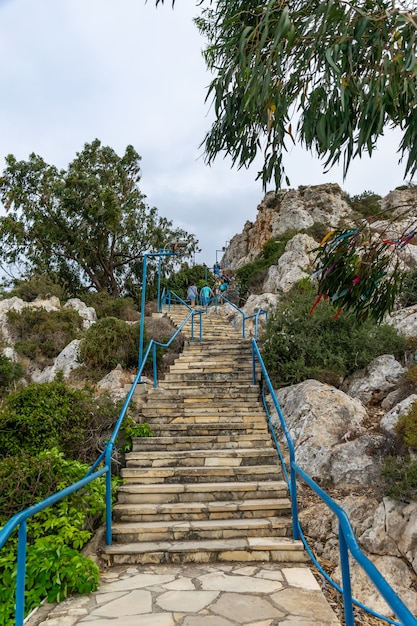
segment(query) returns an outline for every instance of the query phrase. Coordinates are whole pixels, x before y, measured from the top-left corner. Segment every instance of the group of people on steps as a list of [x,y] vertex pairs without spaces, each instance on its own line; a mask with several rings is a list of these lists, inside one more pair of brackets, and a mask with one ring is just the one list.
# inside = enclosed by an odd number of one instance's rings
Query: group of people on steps
[[190,307],[194,308],[198,302],[203,306],[206,306],[212,302],[217,301],[217,294],[226,295],[228,290],[231,278],[227,275],[223,275],[216,277],[216,284],[211,288],[206,284],[198,291],[195,282],[191,282],[188,287],[186,298],[190,303]]

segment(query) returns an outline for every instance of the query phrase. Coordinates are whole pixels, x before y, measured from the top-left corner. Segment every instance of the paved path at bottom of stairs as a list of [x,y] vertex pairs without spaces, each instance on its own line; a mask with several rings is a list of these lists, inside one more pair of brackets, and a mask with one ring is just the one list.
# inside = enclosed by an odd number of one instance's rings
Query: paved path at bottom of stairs
[[330,607],[308,567],[268,563],[252,564],[225,564],[217,563],[201,565],[156,565],[115,567],[102,574],[99,590],[88,596],[78,596],[70,598],[58,605],[45,605],[28,619],[26,626],[255,626],[340,626],[340,622]]

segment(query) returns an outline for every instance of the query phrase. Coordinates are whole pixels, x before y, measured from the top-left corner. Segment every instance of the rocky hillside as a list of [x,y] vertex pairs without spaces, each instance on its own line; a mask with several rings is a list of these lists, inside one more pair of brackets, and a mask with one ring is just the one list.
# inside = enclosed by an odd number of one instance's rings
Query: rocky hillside
[[[396,428],[400,416],[407,414],[417,399],[416,388],[407,381],[407,374],[414,365],[412,350],[408,359],[400,361],[390,354],[380,356],[367,367],[344,380],[340,388],[314,380],[309,380],[278,390],[278,397],[295,444],[297,461],[303,469],[331,492],[348,513],[361,546],[413,611],[417,613],[417,501],[397,501],[384,496],[381,473],[386,457],[401,446]],[[248,315],[260,308],[273,311],[283,294],[302,278],[311,277],[314,267],[314,250],[325,232],[367,217],[354,211],[346,195],[337,184],[329,184],[267,194],[258,207],[255,221],[246,223],[242,232],[233,237],[227,252],[228,263],[234,271],[257,259],[268,241],[291,231],[291,236],[280,258],[264,272],[263,281],[249,298],[244,308]],[[317,554],[339,580],[337,526],[334,517],[324,505],[304,489],[301,516],[303,526],[313,542]],[[417,188],[407,188],[394,191],[380,201],[380,209],[370,222],[375,233],[393,239],[409,231],[416,214],[417,198]],[[398,308],[386,321],[415,346],[417,341],[417,304],[406,308]],[[356,597],[376,610],[389,615],[389,609],[353,563],[354,575],[353,591]],[[417,267],[417,236],[399,254],[405,270]],[[391,226],[388,216],[396,216],[395,225]]]

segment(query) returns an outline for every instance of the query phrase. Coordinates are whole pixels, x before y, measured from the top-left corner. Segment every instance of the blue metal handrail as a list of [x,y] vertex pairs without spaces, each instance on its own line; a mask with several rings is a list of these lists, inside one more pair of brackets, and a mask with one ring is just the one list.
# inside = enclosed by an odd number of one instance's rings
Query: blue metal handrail
[[[346,626],[354,626],[353,604],[359,606],[380,619],[392,624],[399,626],[399,623],[377,613],[362,604],[352,597],[349,558],[349,553],[366,573],[384,599],[404,626],[417,626],[417,620],[387,582],[372,562],[362,551],[357,542],[352,527],[345,511],[308,476],[296,463],[294,445],[274,390],[255,339],[252,339],[252,356],[253,382],[256,383],[256,361],[259,364],[264,383],[270,393],[273,404],[277,412],[289,451],[289,473],[285,466],[285,463],[268,409],[267,416],[270,428],[285,471],[284,472],[289,488],[293,518],[293,539],[301,538],[315,564],[326,578],[337,590],[343,594],[344,612]],[[315,558],[302,532],[298,517],[297,488],[296,480],[297,475],[315,492],[337,517],[338,521],[340,563],[342,574],[342,587],[338,586],[324,571]],[[265,395],[263,390],[264,403],[266,408]]]
[[[242,318],[242,337],[245,338],[246,334],[246,321],[254,318],[254,336],[256,340],[258,338],[259,318],[261,315],[265,315],[265,320],[267,324],[268,320],[268,313],[266,310],[259,308],[254,314],[248,315],[234,303],[230,301],[227,297],[219,293],[217,296],[236,310],[236,313],[240,314]],[[217,299],[216,301],[216,314],[217,312]]]
[[[202,311],[190,309],[190,312],[171,338],[165,345],[151,339],[120,413],[110,439],[106,443],[105,448],[90,468],[84,478],[13,516],[0,531],[0,550],[17,527],[18,529],[16,601],[15,626],[23,626],[26,567],[27,519],[61,500],[96,479],[105,474],[106,493],[105,512],[105,534],[107,546],[112,544],[112,482],[111,462],[112,454],[121,427],[137,385],[141,382],[142,373],[149,355],[153,353],[154,386],[156,386],[156,346],[168,347],[173,340],[181,331],[184,325],[191,319],[193,329],[193,320],[196,315],[200,317],[199,332],[199,341],[202,342]],[[99,467],[102,462],[104,466]]]
[[250,319],[254,319],[254,337],[256,341],[258,339],[259,323],[259,318],[261,315],[265,315],[265,322],[267,325],[268,321],[268,312],[265,310],[259,308],[255,313],[251,315],[245,316],[244,321],[244,322],[246,326],[246,321]]

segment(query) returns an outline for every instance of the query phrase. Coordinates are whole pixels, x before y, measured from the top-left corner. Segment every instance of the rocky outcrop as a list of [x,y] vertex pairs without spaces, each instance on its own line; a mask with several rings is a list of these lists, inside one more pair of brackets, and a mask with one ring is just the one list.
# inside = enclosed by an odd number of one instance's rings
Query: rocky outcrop
[[75,339],[67,345],[55,359],[53,365],[47,367],[42,370],[36,370],[32,372],[31,378],[33,382],[42,383],[52,382],[55,378],[58,372],[63,374],[64,378],[68,378],[71,372],[81,366],[82,364],[79,359],[80,340]]
[[[257,216],[254,222],[246,221],[242,233],[235,235],[231,240],[227,250],[227,264],[235,270],[254,260],[262,250],[263,246],[272,238],[276,238],[284,233],[300,231],[322,232],[351,223],[357,218],[347,201],[346,195],[337,184],[327,184],[267,193],[257,208]],[[367,223],[376,236],[394,240],[415,229],[414,211],[410,218],[410,207],[417,205],[417,188],[406,188],[393,191],[381,201],[381,213],[378,219],[373,218]],[[311,275],[315,255],[310,253],[319,243],[313,239],[307,246],[294,245],[290,241],[284,254],[276,265],[270,267],[261,291],[276,293],[290,289],[293,284],[305,276]],[[406,247],[395,249],[404,269],[417,266],[417,236]],[[394,223],[384,218],[393,214],[396,218]],[[225,263],[225,256],[221,262]]]
[[[409,504],[401,504],[386,497],[380,502],[368,492],[340,498],[338,503],[348,516],[360,546],[387,581],[396,591],[413,613],[417,611],[417,593],[415,589],[415,573],[417,573],[416,551],[417,543],[417,503]],[[304,531],[311,541],[318,556],[335,564],[339,562],[338,545],[338,526],[334,514],[322,503],[316,503],[301,512],[300,518]],[[372,609],[392,618],[392,612],[377,592],[360,566],[352,558],[351,565],[353,592],[354,597]],[[332,576],[337,583],[341,584],[341,572],[337,565]]]
[[[345,486],[374,483],[380,470],[373,457],[381,442],[377,442],[365,433],[364,422],[367,416],[366,410],[360,401],[349,397],[343,392],[333,387],[314,380],[307,381],[279,390],[277,396],[295,447],[296,462],[313,478],[319,482]],[[273,420],[279,431],[277,418]],[[372,455],[368,451],[372,448]]]
[[381,355],[372,361],[366,369],[357,371],[346,381],[345,386],[347,394],[354,398],[357,398],[364,403],[375,403],[380,402],[388,393],[394,389],[399,382],[406,369],[397,361],[393,355]]
[[228,261],[231,267],[235,269],[253,260],[261,251],[264,244],[272,238],[289,231],[299,231],[308,229],[315,224],[319,224],[329,228],[337,226],[352,213],[345,198],[345,194],[337,184],[325,184],[323,185],[313,186],[267,193],[257,208],[256,222],[246,222],[242,233],[232,238],[227,251]]
[[266,278],[263,285],[263,291],[273,293],[286,292],[290,290],[293,285],[302,279],[310,276],[313,269],[315,254],[311,251],[317,247],[317,242],[312,238],[305,234],[296,234],[288,243],[283,254],[279,259],[277,264],[270,267]]

